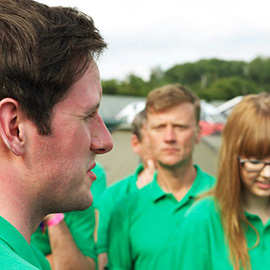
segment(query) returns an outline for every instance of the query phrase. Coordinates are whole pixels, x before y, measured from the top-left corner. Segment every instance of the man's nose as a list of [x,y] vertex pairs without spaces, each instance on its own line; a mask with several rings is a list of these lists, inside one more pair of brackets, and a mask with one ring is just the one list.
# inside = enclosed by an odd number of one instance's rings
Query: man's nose
[[175,141],[176,135],[175,137],[175,132],[172,126],[167,126],[165,130],[165,132],[164,137],[165,141]]
[[101,117],[100,118],[99,114],[94,127],[90,127],[94,130],[91,130],[91,150],[97,154],[103,154],[108,152],[112,150],[113,146],[113,142],[112,137],[105,124]]

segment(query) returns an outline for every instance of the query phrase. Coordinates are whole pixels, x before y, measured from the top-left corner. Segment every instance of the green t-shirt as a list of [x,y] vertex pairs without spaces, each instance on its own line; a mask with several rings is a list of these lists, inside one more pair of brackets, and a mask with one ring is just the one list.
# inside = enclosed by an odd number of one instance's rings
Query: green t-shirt
[[141,163],[137,168],[134,174],[131,175],[109,187],[104,193],[101,200],[99,210],[99,223],[98,232],[97,249],[97,253],[99,254],[107,251],[107,240],[108,228],[111,216],[111,214],[116,203],[122,199],[128,194],[132,193],[137,190],[136,182],[139,174],[143,170],[143,166]]
[[0,218],[0,269],[7,270],[21,270],[40,269],[45,270],[50,269],[49,263],[41,252],[30,245],[29,245],[25,239],[17,229],[11,225],[8,221],[1,217]]
[[179,203],[172,194],[166,193],[161,189],[156,180],[156,174],[153,182],[122,200],[115,208],[112,216],[109,228],[108,243],[109,269],[118,270],[123,269],[127,270],[130,269],[147,270],[151,269],[160,270],[168,269],[168,262],[171,257],[171,247],[170,238],[171,232],[181,225],[183,217],[188,208],[192,205],[196,196],[214,185],[215,179],[211,176],[202,172],[198,166],[196,166],[197,171],[197,175],[191,188]]
[[[97,207],[98,203],[102,193],[106,187],[106,179],[104,169],[98,164],[97,163],[93,171],[97,176],[97,179],[93,183],[91,187],[91,191],[93,195],[93,204],[87,209],[83,211],[75,211],[64,213],[65,217],[64,219],[71,233],[76,244],[81,251],[84,255],[93,258],[96,262],[96,252],[93,233],[94,233],[95,223],[95,217],[94,208]],[[51,253],[47,227],[44,233],[42,233],[41,228],[38,228],[32,236],[31,240],[31,244],[35,246],[39,249],[46,255]],[[95,201],[98,201],[96,204]]]
[[[180,229],[177,234],[173,234],[172,238],[175,244],[175,251],[170,261],[173,262],[169,269],[186,270],[233,270],[233,268],[229,258],[228,244],[225,238],[221,220],[220,212],[217,205],[212,197],[208,197],[199,201],[186,213],[184,221]],[[253,215],[246,213],[246,217],[258,231],[260,239],[259,245],[254,248],[249,250],[252,270],[266,270],[270,269],[270,219],[265,226],[258,216]],[[253,229],[249,227],[246,233],[247,244],[249,248],[253,247],[256,242],[256,235]]]

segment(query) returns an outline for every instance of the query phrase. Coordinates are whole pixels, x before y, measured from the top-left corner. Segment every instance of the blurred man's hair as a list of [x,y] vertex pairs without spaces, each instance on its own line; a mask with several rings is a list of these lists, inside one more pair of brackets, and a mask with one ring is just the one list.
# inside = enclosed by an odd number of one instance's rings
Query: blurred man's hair
[[136,135],[137,136],[139,141],[143,140],[142,139],[142,131],[146,118],[146,112],[144,108],[143,110],[138,113],[137,114],[134,118],[132,122],[132,133]]
[[146,105],[146,118],[148,113],[155,112],[159,112],[180,104],[188,102],[194,105],[196,120],[198,125],[200,118],[200,101],[198,97],[193,93],[182,86],[178,84],[169,84],[153,90],[149,92],[147,96]]

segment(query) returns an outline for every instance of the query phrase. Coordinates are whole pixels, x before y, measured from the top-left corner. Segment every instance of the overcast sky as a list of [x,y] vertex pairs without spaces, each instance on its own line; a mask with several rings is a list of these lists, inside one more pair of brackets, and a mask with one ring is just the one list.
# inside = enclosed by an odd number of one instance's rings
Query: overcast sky
[[77,7],[82,11],[93,17],[97,27],[109,45],[108,49],[99,62],[100,71],[102,79],[124,79],[129,73],[133,73],[148,80],[151,69],[158,66],[165,70],[176,64],[195,61],[205,58],[220,58],[226,60],[240,60],[249,61],[258,56],[270,57],[270,18],[269,14],[270,0],[146,0],[67,0],[37,0],[48,5],[57,5]]

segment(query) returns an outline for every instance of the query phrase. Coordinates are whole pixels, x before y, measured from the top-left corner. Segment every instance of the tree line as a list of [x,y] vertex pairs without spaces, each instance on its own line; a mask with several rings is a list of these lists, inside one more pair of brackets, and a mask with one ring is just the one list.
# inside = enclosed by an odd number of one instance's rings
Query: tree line
[[236,96],[262,92],[270,92],[270,57],[258,57],[249,62],[241,61],[227,61],[215,58],[211,59],[204,59],[191,63],[178,64],[164,71],[160,67],[156,67],[151,70],[149,80],[144,80],[140,77],[134,74],[130,74],[122,81],[114,79],[102,81],[103,93],[114,95],[145,96],[153,89],[169,83],[178,83],[186,87],[194,92],[201,98],[210,101],[215,99],[228,100]]

